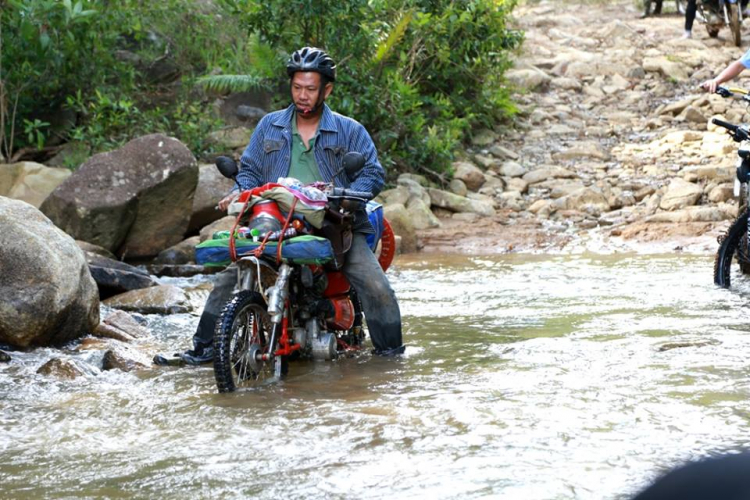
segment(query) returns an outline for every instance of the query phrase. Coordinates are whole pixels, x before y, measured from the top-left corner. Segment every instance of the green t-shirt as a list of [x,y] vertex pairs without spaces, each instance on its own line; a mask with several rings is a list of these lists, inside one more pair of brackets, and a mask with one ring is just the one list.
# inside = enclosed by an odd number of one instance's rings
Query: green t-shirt
[[306,148],[297,128],[296,112],[292,115],[292,147],[289,177],[296,178],[303,184],[309,184],[314,182],[323,180],[320,174],[319,169],[314,154],[314,146],[319,134],[317,130],[315,134],[309,141],[309,147]]

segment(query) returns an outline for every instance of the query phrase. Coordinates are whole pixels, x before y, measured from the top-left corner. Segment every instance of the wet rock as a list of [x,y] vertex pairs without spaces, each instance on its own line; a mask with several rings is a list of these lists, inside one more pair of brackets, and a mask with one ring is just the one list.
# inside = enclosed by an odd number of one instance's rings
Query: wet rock
[[71,171],[63,168],[51,168],[44,165],[32,162],[21,162],[10,164],[0,164],[0,195],[27,202],[37,209],[52,191],[71,175]]
[[102,367],[103,371],[114,370],[120,370],[126,372],[145,369],[151,366],[151,360],[143,354],[133,349],[120,345],[115,348],[107,350],[103,356]]
[[36,373],[47,376],[50,376],[62,379],[75,379],[85,374],[73,361],[57,358],[53,358],[39,368]]
[[219,210],[216,207],[219,201],[225,197],[232,189],[235,185],[235,182],[222,176],[215,165],[209,164],[199,165],[199,174],[198,181],[193,201],[192,211],[188,228],[188,233],[193,233],[198,231],[205,226],[225,216],[226,213]]
[[702,195],[702,189],[695,184],[686,181],[680,178],[674,178],[670,183],[659,205],[661,209],[669,211],[680,209],[689,206],[695,205]]
[[485,181],[484,174],[481,169],[470,163],[464,162],[453,162],[454,173],[453,177],[464,182],[467,188],[472,191],[477,191]]
[[130,291],[110,298],[102,302],[107,306],[127,311],[131,311],[146,314],[175,314],[188,312],[193,308],[188,301],[184,291],[178,287],[173,285],[161,285],[138,290]]
[[58,345],[79,338],[94,329],[99,321],[99,300],[96,285],[90,274],[83,253],[72,238],[61,231],[37,209],[24,202],[0,197],[0,270],[0,293],[5,300],[0,301],[0,342],[13,346],[23,347],[46,345]]
[[215,232],[224,231],[230,231],[234,225],[236,221],[236,216],[226,216],[212,223],[200,230],[199,238],[201,242],[212,238]]
[[717,345],[721,343],[716,340],[706,340],[702,341],[694,341],[680,342],[666,343],[659,346],[657,350],[660,352],[665,352],[671,350],[680,348],[697,347],[703,347]]
[[405,206],[400,204],[393,204],[384,207],[384,215],[391,225],[395,234],[401,237],[401,242],[400,248],[402,253],[409,253],[416,252],[419,247],[415,229]]
[[131,315],[124,311],[116,310],[110,313],[100,324],[94,332],[94,335],[98,337],[115,339],[124,342],[131,342],[137,339],[145,338],[149,336],[149,330],[143,326]]
[[0,351],[0,362],[9,362],[12,360],[11,356],[7,353],[1,350]]
[[195,262],[195,246],[200,243],[200,236],[193,236],[159,253],[153,263],[160,264],[175,265],[190,264]]
[[160,134],[152,134],[131,141],[115,151],[95,155],[52,192],[40,208],[56,225],[75,238],[99,245],[119,255],[131,258],[150,257],[182,240],[189,221],[198,174],[197,162],[188,148],[176,139]]
[[157,282],[145,271],[131,265],[87,252],[86,259],[90,273],[97,285],[100,297],[105,298],[132,290],[145,288],[157,285]]
[[207,267],[195,264],[175,265],[155,264],[146,266],[149,273],[158,277],[164,276],[173,277],[190,277],[205,274],[216,274],[224,269],[220,267]]

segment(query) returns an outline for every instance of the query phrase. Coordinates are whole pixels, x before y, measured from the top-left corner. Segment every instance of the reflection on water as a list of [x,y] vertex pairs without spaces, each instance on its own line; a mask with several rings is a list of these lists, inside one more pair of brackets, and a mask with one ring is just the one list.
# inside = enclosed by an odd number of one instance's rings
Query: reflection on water
[[[330,363],[292,363],[289,379],[246,393],[216,395],[211,368],[163,369],[138,375],[107,371],[73,381],[59,381],[34,374],[53,351],[14,354],[13,364],[0,366],[0,498],[54,497],[163,498],[381,498],[392,495],[399,498],[626,499],[663,468],[687,459],[742,448],[750,443],[750,368],[750,322],[747,318],[747,295],[716,289],[711,282],[711,260],[696,256],[418,257],[400,259],[392,278],[404,314],[407,353],[402,359],[376,359],[366,355]],[[179,315],[147,318],[160,348],[169,352],[187,347],[197,316]]]

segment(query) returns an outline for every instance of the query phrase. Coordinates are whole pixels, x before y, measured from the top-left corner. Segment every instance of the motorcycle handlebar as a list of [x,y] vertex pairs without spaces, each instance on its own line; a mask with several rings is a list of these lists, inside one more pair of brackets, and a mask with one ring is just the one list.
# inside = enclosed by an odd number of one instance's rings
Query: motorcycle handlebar
[[738,128],[738,126],[728,122],[715,118],[713,118],[712,121],[713,124],[720,126],[732,132],[732,133],[736,133]]
[[332,194],[328,197],[335,198],[353,198],[358,199],[369,200],[373,198],[373,194],[370,192],[364,192],[356,191],[345,188],[334,188]]

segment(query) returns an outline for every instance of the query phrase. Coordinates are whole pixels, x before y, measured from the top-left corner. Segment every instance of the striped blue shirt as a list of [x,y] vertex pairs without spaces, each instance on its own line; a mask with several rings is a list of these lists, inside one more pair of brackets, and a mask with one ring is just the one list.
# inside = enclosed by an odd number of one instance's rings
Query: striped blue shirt
[[[340,172],[335,179],[335,186],[346,187],[359,191],[372,192],[374,197],[380,192],[384,184],[385,172],[378,160],[375,146],[369,134],[361,124],[354,120],[334,112],[324,103],[319,130],[319,138],[315,141],[314,154],[323,181],[330,182],[336,172]],[[254,131],[250,141],[240,160],[240,171],[236,179],[240,190],[250,189],[271,182],[277,182],[279,177],[287,177],[290,169],[292,142],[292,118],[294,114],[294,104],[285,109],[270,113],[263,117]],[[365,166],[354,182],[350,182],[342,168],[342,161],[345,154],[352,151],[361,153],[365,158]]]

